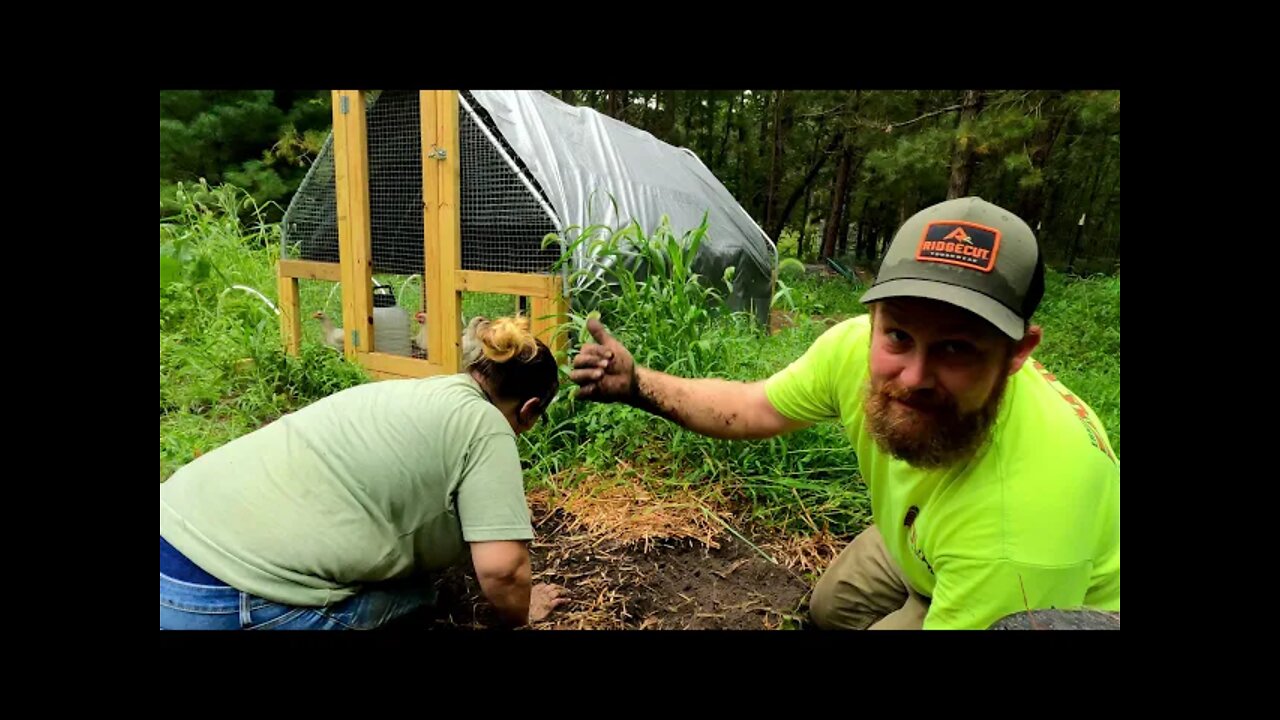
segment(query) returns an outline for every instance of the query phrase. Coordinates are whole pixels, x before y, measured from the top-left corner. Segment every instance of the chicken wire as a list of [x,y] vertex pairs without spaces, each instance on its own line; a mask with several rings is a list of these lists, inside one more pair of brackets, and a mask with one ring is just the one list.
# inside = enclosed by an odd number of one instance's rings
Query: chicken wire
[[[320,280],[300,279],[298,283],[299,287],[299,305],[302,330],[302,343],[307,344],[323,344],[335,350],[341,350],[340,335],[331,338],[327,336],[326,329],[341,329],[343,322],[342,301],[338,284]],[[323,313],[324,319],[314,317],[317,312]]]
[[557,229],[535,183],[519,163],[478,104],[468,100],[468,94],[463,91],[460,95],[459,139],[461,174],[461,211],[462,269],[530,273],[547,273],[560,255],[561,247],[555,243],[545,249],[541,247],[544,236]]
[[336,183],[332,145],[334,136],[330,133],[316,159],[309,169],[293,198],[284,216],[283,223],[281,255],[282,259],[296,259],[335,263],[339,262],[339,244],[336,217]]
[[424,271],[423,194],[421,144],[420,100],[418,91],[385,91],[369,109],[367,116],[367,150],[369,169],[369,191],[372,267],[375,273],[420,274]]
[[[474,270],[532,273],[548,273],[561,252],[559,244],[541,248],[543,238],[558,228],[540,190],[485,113],[465,92],[460,93],[459,140],[462,268]],[[422,155],[419,91],[387,91],[366,96],[372,272],[421,276],[424,271]],[[334,161],[331,134],[285,213],[282,257],[325,262],[339,262]]]

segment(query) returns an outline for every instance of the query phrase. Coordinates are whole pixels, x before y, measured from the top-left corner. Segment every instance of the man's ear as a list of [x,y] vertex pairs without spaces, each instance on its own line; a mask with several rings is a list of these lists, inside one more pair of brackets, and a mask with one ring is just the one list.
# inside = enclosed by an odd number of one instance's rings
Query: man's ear
[[1016,373],[1023,365],[1043,339],[1043,331],[1040,325],[1031,325],[1027,330],[1022,339],[1017,342],[1013,356],[1010,360],[1009,375]]

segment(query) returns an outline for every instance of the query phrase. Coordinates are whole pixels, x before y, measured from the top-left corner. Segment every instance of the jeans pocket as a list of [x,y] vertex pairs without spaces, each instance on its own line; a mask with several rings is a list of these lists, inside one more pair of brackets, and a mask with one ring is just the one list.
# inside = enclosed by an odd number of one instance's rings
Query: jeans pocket
[[279,603],[267,603],[254,608],[250,613],[250,622],[241,629],[256,630],[291,629],[286,626],[297,621],[307,613],[313,611],[309,608],[291,606]]

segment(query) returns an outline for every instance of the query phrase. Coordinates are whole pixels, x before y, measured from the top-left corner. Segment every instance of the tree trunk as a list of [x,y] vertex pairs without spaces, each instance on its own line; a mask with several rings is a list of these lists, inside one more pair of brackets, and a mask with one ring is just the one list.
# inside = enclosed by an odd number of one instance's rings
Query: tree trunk
[[694,144],[694,125],[696,97],[693,93],[686,92],[684,108],[685,112],[683,127],[683,134],[681,144],[692,148]]
[[606,98],[606,114],[616,119],[622,119],[627,105],[628,90],[608,90]]
[[821,255],[824,258],[832,257],[835,251],[841,223],[844,216],[844,208],[846,197],[846,188],[848,184],[852,162],[852,150],[846,147],[842,153],[836,176],[835,183],[832,194],[832,206],[825,229]]
[[957,137],[954,146],[947,199],[951,199],[968,196],[969,188],[975,161],[971,138],[962,136],[958,133],[971,132],[972,123],[980,111],[983,100],[983,92],[975,90],[967,90],[964,97],[963,106],[960,112]]
[[[780,213],[774,218],[772,223],[766,225],[770,237],[778,237],[782,231],[790,215],[801,196],[806,194],[811,188],[814,181],[824,165],[829,154],[839,147],[843,139],[843,131],[837,131],[821,154],[816,152],[814,160],[802,181],[794,188]],[[801,222],[807,222],[808,203],[806,198],[805,215]],[[815,151],[819,148],[817,144],[819,140],[815,136]]]
[[872,252],[872,241],[868,231],[868,225],[867,208],[869,201],[869,195],[864,197],[862,205],[859,212],[858,221],[858,229],[855,244],[855,254],[858,258],[865,259],[870,259]]
[[856,173],[860,164],[860,159],[859,162],[853,164],[849,171],[849,177],[846,183],[845,194],[841,216],[840,230],[838,239],[839,255],[843,257],[848,254],[848,238],[850,227],[850,214],[847,209],[851,201],[852,191],[855,184],[853,178],[856,177]]
[[[1032,170],[1042,173],[1056,141],[1066,123],[1068,113],[1056,102],[1064,93],[1056,91],[1049,95],[1042,105],[1051,116],[1033,138],[1029,150],[1029,157]],[[1033,227],[1042,222],[1044,217],[1046,200],[1046,184],[1042,177],[1042,182],[1021,188],[1016,206],[1018,216]]]
[[713,136],[715,123],[714,122],[716,99],[714,93],[705,93],[704,98],[706,104],[703,108],[703,141],[702,143],[703,151],[700,155],[706,163],[711,164],[715,144]]
[[[1043,214],[1043,220],[1038,222],[1033,226],[1041,252],[1049,263],[1049,251],[1052,247],[1061,250],[1059,239],[1063,236],[1059,231],[1059,223],[1054,222],[1062,203],[1065,190],[1064,183],[1056,182],[1048,189]],[[1061,254],[1057,254],[1056,258],[1061,259]]]
[[777,211],[777,197],[780,192],[779,188],[781,173],[782,153],[782,117],[785,91],[773,91],[773,104],[774,108],[772,128],[772,136],[770,159],[770,171],[768,181],[765,204],[765,227],[773,227],[776,221]]
[[769,199],[769,215],[780,230],[785,225],[786,217],[799,199],[799,193],[795,191],[787,201],[789,205],[785,213],[781,211],[780,207],[786,173],[785,148],[787,139],[790,135],[794,122],[795,96],[782,91],[779,95],[778,102],[780,113],[776,119],[774,131],[773,165],[771,169],[770,185],[772,189]]
[[724,129],[719,147],[713,168],[718,176],[721,170],[725,168],[725,161],[730,133],[733,122],[734,114],[734,100],[731,98],[726,100],[725,106],[726,112],[725,111]]
[[1077,221],[1077,230],[1069,254],[1067,266],[1067,272],[1074,272],[1074,267],[1077,254],[1080,249],[1081,236],[1091,222],[1088,216],[1092,214],[1094,203],[1101,180],[1105,173],[1108,164],[1105,160],[1100,165],[1094,179],[1088,199],[1082,212],[1083,223]]
[[803,259],[808,257],[808,222],[810,215],[810,210],[812,194],[812,186],[811,184],[805,193],[802,215],[800,235],[798,245],[798,256]]
[[[808,226],[813,188],[812,181],[805,184],[800,233],[797,250],[798,257],[802,259],[808,257],[807,249],[808,233]],[[819,156],[818,153],[820,141],[819,136],[815,134],[815,143],[814,148],[813,161],[817,164]],[[825,158],[823,158],[823,164],[825,164]]]
[[673,137],[676,120],[676,92],[667,90],[661,93],[662,112],[660,125],[661,137],[665,142],[673,142]]
[[771,145],[768,141],[769,117],[773,109],[771,94],[762,94],[761,101],[758,138],[756,142],[757,149],[752,180],[751,213],[754,217],[763,218],[765,211],[765,187],[757,182],[758,169],[764,167],[768,159],[766,153],[771,150]]
[[751,154],[747,149],[747,127],[748,119],[744,95],[743,113],[735,120],[737,127],[737,139],[736,154],[738,166],[737,179],[737,185],[735,196],[749,211],[749,204],[746,195],[749,191],[749,171]]

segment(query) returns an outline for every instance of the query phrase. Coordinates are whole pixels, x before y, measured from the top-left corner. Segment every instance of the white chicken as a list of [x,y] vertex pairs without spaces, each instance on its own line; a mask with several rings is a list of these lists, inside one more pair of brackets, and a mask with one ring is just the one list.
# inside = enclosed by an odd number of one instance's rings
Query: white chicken
[[427,332],[427,316],[425,312],[419,311],[414,316],[415,320],[420,326],[419,330],[411,340],[411,353],[412,357],[422,359],[427,358],[427,349],[428,345]]
[[[481,347],[476,335],[477,327],[487,319],[481,316],[477,316],[472,318],[463,332],[460,345],[461,351],[461,364],[464,369],[479,359],[482,353]],[[427,334],[427,314],[420,311],[413,316],[420,327],[411,342],[412,353],[413,357],[421,359],[427,358],[428,339]]]
[[474,316],[462,333],[461,344],[461,362],[463,369],[467,368],[479,359],[482,353],[481,344],[475,335],[480,324],[488,320],[482,316]]
[[332,322],[323,311],[316,311],[312,317],[320,321],[322,326],[322,341],[325,345],[334,349],[340,352],[344,350],[344,334],[342,328],[335,327]]

